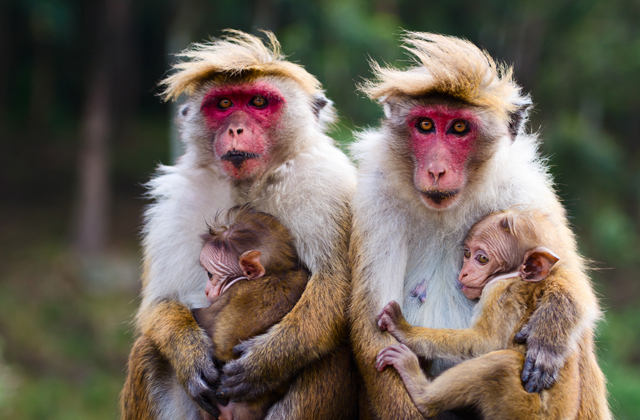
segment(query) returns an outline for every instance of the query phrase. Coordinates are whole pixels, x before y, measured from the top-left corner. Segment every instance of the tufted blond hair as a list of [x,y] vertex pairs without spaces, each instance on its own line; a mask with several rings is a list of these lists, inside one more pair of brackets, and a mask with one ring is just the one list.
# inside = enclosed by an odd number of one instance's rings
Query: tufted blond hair
[[306,92],[312,95],[322,92],[320,82],[300,65],[286,61],[282,53],[280,44],[273,33],[269,31],[263,31],[269,40],[267,46],[259,37],[236,30],[226,29],[227,35],[219,39],[215,39],[207,43],[196,43],[177,56],[185,59],[174,65],[173,69],[178,70],[159,83],[164,87],[162,95],[165,100],[175,100],[181,93],[191,94],[206,81],[211,80],[222,82],[228,78],[244,77],[251,78],[265,75],[280,76],[295,80]]
[[480,49],[467,40],[430,33],[406,32],[403,38],[404,48],[412,54],[415,65],[406,70],[402,70],[390,67],[383,67],[375,62],[371,63],[375,79],[363,83],[359,89],[371,98],[382,102],[403,96],[420,96],[437,93],[454,97],[470,104],[489,109],[495,112],[504,120],[509,120],[511,114],[518,109],[520,105],[530,103],[530,97],[521,95],[521,88],[514,82],[512,68],[503,64],[497,65],[487,52]]

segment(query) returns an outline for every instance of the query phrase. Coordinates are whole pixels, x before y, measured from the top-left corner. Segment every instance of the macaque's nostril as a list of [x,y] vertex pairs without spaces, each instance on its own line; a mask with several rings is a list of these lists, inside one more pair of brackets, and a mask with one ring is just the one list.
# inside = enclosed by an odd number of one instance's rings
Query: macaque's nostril
[[243,128],[238,128],[237,130],[237,134],[239,134],[243,133],[244,129],[243,131]]
[[430,174],[435,182],[437,182],[440,177],[444,176],[445,172],[446,172],[445,170],[439,171],[435,170],[437,171],[429,171]]

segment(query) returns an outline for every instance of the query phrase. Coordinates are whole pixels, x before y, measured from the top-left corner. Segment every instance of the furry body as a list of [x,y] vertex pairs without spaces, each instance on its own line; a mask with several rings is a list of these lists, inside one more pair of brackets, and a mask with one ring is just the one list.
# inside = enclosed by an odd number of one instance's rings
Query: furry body
[[[571,322],[580,311],[575,307],[579,298],[569,280],[572,272],[565,269],[563,260],[552,251],[562,244],[561,236],[556,234],[556,227],[544,212],[511,208],[505,212],[490,215],[472,228],[464,244],[466,253],[459,279],[462,285],[473,287],[466,290],[468,298],[481,297],[474,310],[473,323],[470,329],[434,329],[411,326],[404,318],[398,303],[392,302],[384,308],[378,319],[379,328],[388,331],[407,348],[393,346],[385,349],[378,356],[376,368],[380,370],[390,364],[396,367],[413,401],[425,417],[435,416],[444,410],[470,405],[475,407],[488,419],[612,419],[607,404],[605,381],[596,360],[592,333],[587,330],[577,340],[577,346],[567,350],[566,361],[558,373],[557,383],[541,392],[528,392],[522,385],[520,378],[526,352],[520,332],[528,323],[543,298],[554,305],[547,308],[544,328],[555,329],[557,342],[566,343],[573,329]],[[439,358],[461,364],[450,369],[430,382],[421,370],[416,355],[429,360]]]
[[[295,305],[306,287],[309,274],[304,268],[295,266],[286,271],[273,274],[268,271],[264,277],[255,279],[238,281],[207,307],[193,310],[194,317],[200,326],[205,329],[212,340],[216,360],[221,365],[237,358],[233,353],[233,347],[253,337],[264,333],[283,318]],[[245,403],[242,409],[246,419],[262,419],[270,406],[286,393],[287,385],[282,389],[267,395],[257,400]]]
[[[270,34],[271,47],[267,49],[257,37],[232,31],[228,38],[196,46],[183,55],[189,60],[176,66],[179,72],[167,78],[165,96],[171,98],[187,92],[187,104],[182,108],[180,119],[186,151],[175,166],[163,166],[149,184],[151,198],[155,201],[145,215],[144,244],[144,264],[142,302],[136,318],[136,325],[139,336],[129,360],[129,373],[121,399],[124,419],[198,419],[198,408],[191,398],[205,404],[214,398],[209,385],[219,379],[211,360],[212,350],[211,341],[191,316],[190,309],[206,306],[207,300],[203,292],[207,278],[197,261],[202,243],[199,236],[214,215],[235,205],[249,203],[254,209],[275,215],[291,233],[300,259],[312,274],[300,301],[284,319],[265,334],[244,342],[244,356],[226,365],[222,380],[231,399],[238,395],[251,399],[278,388],[282,383],[291,382],[290,390],[270,411],[267,418],[348,418],[354,410],[353,372],[347,346],[346,306],[350,288],[346,257],[350,228],[349,200],[355,187],[355,171],[347,158],[323,132],[332,119],[332,107],[322,93],[316,79],[299,66],[282,60],[277,40]],[[224,163],[215,157],[213,137],[201,108],[203,100],[212,87],[233,85],[254,86],[256,80],[277,89],[287,102],[282,108],[277,129],[267,131],[271,141],[270,158],[258,177],[242,180],[224,171]],[[169,379],[157,359],[144,356],[147,342],[151,342],[176,375]],[[326,404],[326,398],[334,398],[334,404]]]
[[525,345],[516,344],[514,338],[530,318],[541,296],[548,293],[564,298],[556,311],[572,311],[571,296],[563,296],[562,284],[568,275],[558,268],[549,278],[538,283],[525,282],[520,277],[500,280],[486,287],[475,310],[475,320],[470,329],[433,329],[412,327],[405,322],[397,323],[401,332],[393,334],[420,357],[431,359],[437,357],[459,363],[430,382],[419,369],[402,374],[405,383],[411,382],[413,400],[424,417],[432,417],[444,411],[466,406],[475,406],[486,419],[506,420],[515,419],[530,420],[559,419],[604,420],[612,418],[607,402],[605,380],[595,357],[593,338],[590,333],[579,338],[576,348],[571,351],[559,373],[558,380],[551,388],[540,393],[528,393],[522,386],[520,375],[526,352]]
[[[556,195],[544,161],[538,157],[536,136],[524,133],[508,113],[529,102],[510,79],[510,72],[499,78],[494,64],[473,45],[463,41],[427,34],[409,34],[408,40],[419,46],[411,50],[417,57],[418,66],[403,72],[393,70],[379,75],[382,81],[369,87],[366,92],[384,103],[386,116],[380,128],[363,132],[352,149],[359,163],[358,186],[353,201],[353,230],[350,250],[353,276],[353,293],[351,311],[353,348],[366,389],[366,406],[373,418],[422,418],[406,393],[397,373],[389,370],[379,373],[373,368],[376,355],[383,348],[396,342],[394,338],[378,330],[375,320],[382,307],[391,300],[400,302],[407,321],[413,325],[432,328],[468,328],[471,324],[474,303],[465,298],[457,286],[457,278],[462,259],[461,244],[471,226],[488,214],[517,205],[534,205],[550,213],[562,239],[566,268],[571,271],[569,283],[577,299],[577,316],[571,320],[566,343],[556,342],[552,325],[544,325],[545,308],[553,304],[544,300],[531,318],[528,356],[535,358],[539,352],[552,351],[557,357],[539,361],[557,369],[564,364],[564,357],[579,345],[579,337],[592,334],[599,309],[581,258],[577,253],[574,236],[567,226],[565,212]],[[408,150],[402,128],[411,109],[441,99],[443,95],[472,110],[484,120],[483,145],[476,153],[483,153],[481,164],[469,166],[469,179],[456,204],[443,210],[433,209],[425,205],[413,182],[414,162]],[[436,361],[433,372],[440,372],[452,363]],[[473,96],[468,92],[494,92],[495,96]],[[405,85],[399,73],[407,75]],[[439,78],[445,77],[451,83],[444,83]]]

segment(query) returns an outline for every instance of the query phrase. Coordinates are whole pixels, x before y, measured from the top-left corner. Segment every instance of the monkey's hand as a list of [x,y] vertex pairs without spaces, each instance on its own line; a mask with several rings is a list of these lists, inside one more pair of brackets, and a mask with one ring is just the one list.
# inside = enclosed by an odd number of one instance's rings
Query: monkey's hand
[[179,383],[183,386],[190,398],[206,411],[216,417],[219,412],[215,404],[215,390],[219,381],[219,372],[214,362],[212,341],[203,330],[197,324],[189,308],[177,301],[168,300],[157,303],[149,310],[142,319],[143,332],[158,348],[163,356],[175,371]]
[[407,382],[409,374],[414,374],[421,371],[417,356],[404,344],[399,344],[386,347],[379,352],[376,358],[376,362],[375,366],[378,371],[382,371],[385,367],[390,365],[395,367],[405,382]]
[[429,407],[426,403],[424,396],[428,381],[421,369],[418,357],[410,348],[403,344],[387,346],[378,353],[375,366],[377,370],[381,372],[385,367],[390,365],[395,367],[403,381],[409,395],[418,409],[423,415],[431,417],[437,412],[431,412]]
[[220,377],[218,370],[213,360],[213,352],[198,358],[194,356],[188,364],[183,364],[181,368],[176,370],[178,379],[185,389],[190,397],[203,409],[215,417],[219,416],[219,411],[216,406],[215,391],[218,385]]
[[265,336],[259,336],[236,345],[233,349],[234,355],[241,357],[226,364],[223,369],[223,375],[221,379],[221,384],[216,395],[219,398],[228,398],[234,401],[244,401],[256,399],[266,393],[277,389],[282,383],[286,382],[290,378],[284,376],[284,372],[265,369],[266,365],[264,361],[268,356],[259,351],[265,347],[260,344],[260,339]]
[[215,365],[212,348],[209,346],[209,351],[197,354],[185,354],[183,360],[185,363],[175,370],[179,381],[183,386],[189,396],[193,400],[204,410],[216,418],[219,414],[219,410],[216,406],[215,391],[219,383],[220,377],[218,369]]
[[530,393],[538,393],[545,389],[549,389],[556,381],[560,370],[564,364],[564,358],[562,350],[554,345],[548,345],[540,340],[530,339],[531,327],[531,323],[528,323],[514,338],[516,342],[522,344],[527,344],[527,351],[522,373],[521,378],[524,384],[525,390]]
[[381,330],[386,330],[395,338],[402,343],[406,340],[406,333],[410,326],[403,316],[400,305],[395,301],[390,301],[382,310],[378,316],[378,325]]

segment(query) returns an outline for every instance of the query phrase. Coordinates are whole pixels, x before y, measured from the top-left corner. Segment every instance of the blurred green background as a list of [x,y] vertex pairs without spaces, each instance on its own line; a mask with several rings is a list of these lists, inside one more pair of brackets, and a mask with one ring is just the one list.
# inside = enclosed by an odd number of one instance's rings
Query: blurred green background
[[342,116],[333,134],[342,143],[349,142],[351,130],[376,125],[381,113],[377,106],[355,92],[355,85],[370,74],[367,57],[401,66],[408,63],[399,46],[400,29],[437,32],[465,37],[488,50],[496,58],[514,64],[516,77],[537,104],[529,126],[544,138],[543,153],[547,156],[580,241],[581,251],[595,262],[594,280],[607,313],[599,328],[599,361],[609,380],[612,407],[618,419],[640,418],[640,245],[640,4],[638,0],[525,1],[325,0],[216,0],[1,0],[0,5],[0,347],[0,419],[116,419],[117,396],[124,379],[124,369],[132,338],[131,319],[138,305],[141,213],[146,203],[143,186],[158,163],[171,163],[172,105],[159,102],[156,85],[170,67],[175,52],[230,27],[258,34],[257,28],[273,29],[291,60],[299,62],[320,79]]

